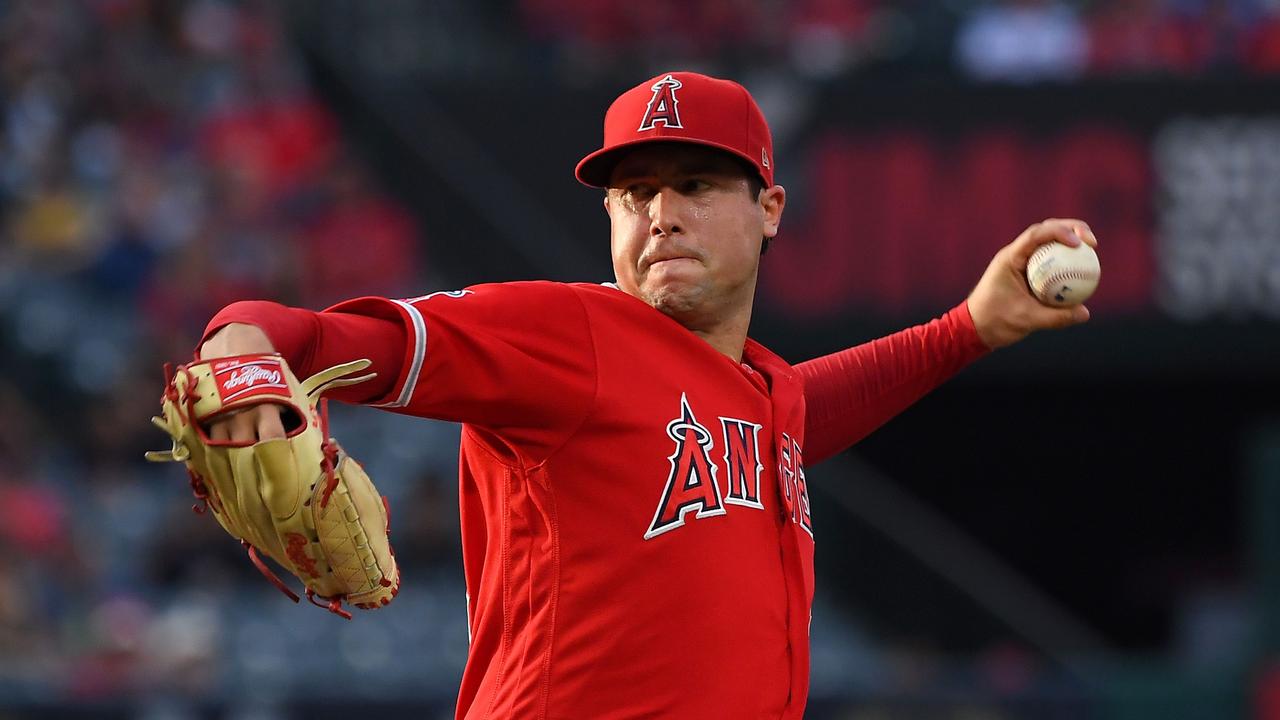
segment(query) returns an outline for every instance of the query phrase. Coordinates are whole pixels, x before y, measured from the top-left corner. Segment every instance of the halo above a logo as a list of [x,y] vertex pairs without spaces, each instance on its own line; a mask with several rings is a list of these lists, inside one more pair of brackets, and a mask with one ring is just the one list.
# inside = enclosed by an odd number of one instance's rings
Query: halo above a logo
[[654,130],[658,122],[669,128],[682,128],[678,110],[679,101],[675,95],[676,90],[682,87],[682,83],[669,74],[651,86],[653,94],[648,103],[638,131]]

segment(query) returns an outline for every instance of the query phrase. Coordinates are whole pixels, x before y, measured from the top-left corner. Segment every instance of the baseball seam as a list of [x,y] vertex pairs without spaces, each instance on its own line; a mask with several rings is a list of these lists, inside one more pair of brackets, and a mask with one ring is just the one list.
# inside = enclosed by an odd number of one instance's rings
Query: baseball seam
[[1056,272],[1042,279],[1036,290],[1037,295],[1048,295],[1053,288],[1062,282],[1068,280],[1090,280],[1097,281],[1099,274],[1091,271],[1079,269],[1068,268]]
[[1092,280],[1097,278],[1097,274],[1088,271],[1068,269],[1056,272],[1048,276],[1041,281],[1042,286],[1047,286],[1056,284],[1064,280]]
[[1070,269],[1056,272],[1048,276],[1047,280],[1056,281],[1062,279],[1093,279],[1097,277],[1097,274],[1089,271],[1076,269]]

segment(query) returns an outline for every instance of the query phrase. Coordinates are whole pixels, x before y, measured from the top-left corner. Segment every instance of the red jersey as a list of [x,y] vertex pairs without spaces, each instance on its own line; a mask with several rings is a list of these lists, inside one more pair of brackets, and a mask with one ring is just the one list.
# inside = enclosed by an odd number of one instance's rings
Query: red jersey
[[[364,297],[316,314],[265,312],[261,303],[233,304],[210,323],[210,331],[231,321],[258,323],[302,375],[342,358],[370,356],[381,375],[380,397],[350,397],[399,412],[461,422],[460,509],[471,643],[456,710],[458,719],[801,718],[807,698],[814,531],[805,477],[807,427],[817,427],[826,456],[843,449],[982,352],[963,305],[939,321],[864,346],[864,355],[835,355],[794,368],[750,339],[739,364],[670,318],[612,286],[531,282],[480,286],[400,301]],[[816,413],[806,413],[805,386],[819,394]]]

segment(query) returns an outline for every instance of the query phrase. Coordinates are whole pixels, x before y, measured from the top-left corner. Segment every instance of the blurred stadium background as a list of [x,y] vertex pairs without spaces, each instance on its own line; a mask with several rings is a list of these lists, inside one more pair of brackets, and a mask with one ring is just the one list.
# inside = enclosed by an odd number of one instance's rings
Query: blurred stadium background
[[207,317],[228,301],[255,296],[315,308],[355,294],[409,295],[513,278],[602,281],[611,277],[599,196],[572,180],[572,163],[598,143],[603,109],[619,91],[662,69],[687,68],[738,78],[756,94],[775,128],[779,177],[791,198],[781,238],[766,257],[755,335],[795,362],[931,318],[961,300],[996,248],[1042,216],[1082,216],[1098,231],[1105,272],[1090,325],[1034,338],[984,360],[854,449],[812,472],[819,569],[810,718],[839,720],[1072,718],[1139,719],[1280,718],[1280,1],[1272,0],[717,0],[611,3],[588,0],[79,0],[0,1],[0,718],[236,718],[449,717],[467,643],[456,527],[455,427],[351,408],[337,414],[337,432],[392,499],[406,589],[392,606],[349,623],[282,599],[209,519],[193,516],[181,471],[142,463],[142,451],[164,444],[145,420],[156,408],[162,361],[188,357]]

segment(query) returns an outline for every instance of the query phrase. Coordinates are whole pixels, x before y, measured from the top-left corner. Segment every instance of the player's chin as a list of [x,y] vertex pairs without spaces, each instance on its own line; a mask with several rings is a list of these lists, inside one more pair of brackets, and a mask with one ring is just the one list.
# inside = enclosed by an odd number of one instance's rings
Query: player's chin
[[700,284],[669,282],[649,287],[645,293],[645,297],[649,304],[663,313],[676,318],[680,318],[697,312],[701,307],[705,293]]

